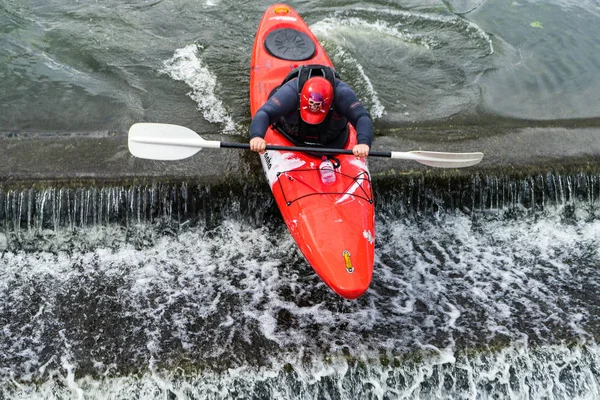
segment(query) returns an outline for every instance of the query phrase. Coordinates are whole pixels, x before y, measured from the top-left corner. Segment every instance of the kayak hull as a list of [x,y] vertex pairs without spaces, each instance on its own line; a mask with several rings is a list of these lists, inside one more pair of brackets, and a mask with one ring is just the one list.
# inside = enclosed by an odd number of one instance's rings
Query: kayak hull
[[[334,292],[347,299],[356,299],[366,292],[371,282],[374,262],[375,230],[373,194],[367,162],[350,155],[334,155],[337,166],[335,182],[328,184],[322,182],[319,171],[320,160],[317,156],[298,152],[270,150],[261,155],[261,163],[278,207],[291,234],[305,258],[317,274]],[[251,59],[250,78],[250,100],[252,117],[268,99],[270,92],[281,83],[291,70],[300,65],[311,64],[333,65],[321,45],[302,18],[289,6],[277,3],[266,10],[257,30]],[[265,137],[267,144],[293,146],[284,136],[269,128]],[[356,143],[356,133],[353,126],[349,126],[349,137],[344,149],[351,149]]]

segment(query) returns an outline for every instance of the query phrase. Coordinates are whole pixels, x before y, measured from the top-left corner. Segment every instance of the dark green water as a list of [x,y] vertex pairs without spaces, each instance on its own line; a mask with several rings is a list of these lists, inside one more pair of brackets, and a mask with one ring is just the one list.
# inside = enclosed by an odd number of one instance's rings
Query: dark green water
[[[197,1],[78,2],[1,0],[0,5],[0,77],[2,81],[0,127],[3,134],[93,134],[111,132],[123,136],[132,123],[142,121],[166,122],[184,125],[200,132],[229,132],[236,135],[246,135],[249,120],[248,91],[249,58],[256,27],[268,2]],[[593,119],[598,118],[600,59],[598,17],[600,8],[597,2],[478,1],[315,2],[308,1],[291,4],[302,14],[325,45],[339,71],[353,85],[374,116],[382,135],[387,127],[445,123],[484,123],[494,117],[522,120],[554,120]]]

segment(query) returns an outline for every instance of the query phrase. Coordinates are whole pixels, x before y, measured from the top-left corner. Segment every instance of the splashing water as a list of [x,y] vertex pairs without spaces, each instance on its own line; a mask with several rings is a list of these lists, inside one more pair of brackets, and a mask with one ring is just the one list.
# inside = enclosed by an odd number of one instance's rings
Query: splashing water
[[193,44],[177,50],[172,58],[164,62],[164,68],[161,72],[165,73],[172,77],[175,81],[181,81],[187,84],[192,90],[189,95],[198,105],[198,109],[202,112],[207,121],[214,123],[224,123],[224,132],[231,132],[235,130],[235,125],[232,119],[228,114],[221,100],[216,96],[217,80],[197,55],[204,49],[201,45]]

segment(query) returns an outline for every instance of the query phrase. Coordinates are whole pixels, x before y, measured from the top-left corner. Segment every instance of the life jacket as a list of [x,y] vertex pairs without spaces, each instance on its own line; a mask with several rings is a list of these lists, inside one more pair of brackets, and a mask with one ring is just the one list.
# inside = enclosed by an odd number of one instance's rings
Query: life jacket
[[348,130],[347,125],[347,121],[342,122],[341,126],[335,126],[331,119],[334,112],[334,98],[325,119],[320,124],[312,125],[304,122],[300,116],[300,94],[305,83],[311,78],[317,76],[323,77],[329,81],[334,89],[334,94],[336,85],[335,78],[340,79],[339,75],[332,67],[316,64],[302,65],[292,70],[284,79],[281,84],[272,91],[271,95],[277,91],[280,87],[293,79],[297,78],[298,110],[298,124],[294,126],[287,123],[283,120],[276,121],[273,125],[274,128],[296,144],[307,144],[324,145],[330,143],[335,140],[336,143],[342,142],[342,146],[346,142]]

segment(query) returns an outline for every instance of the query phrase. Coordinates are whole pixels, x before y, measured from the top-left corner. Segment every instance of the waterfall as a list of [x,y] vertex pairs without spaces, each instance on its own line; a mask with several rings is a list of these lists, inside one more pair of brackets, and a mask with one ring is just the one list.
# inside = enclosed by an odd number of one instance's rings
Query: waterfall
[[[219,213],[246,218],[260,219],[267,212],[273,214],[273,204],[264,188],[240,183],[226,183],[211,187],[184,183],[159,183],[148,185],[89,187],[56,187],[44,188],[0,189],[0,225],[7,234],[27,231],[40,233],[46,230],[73,229],[96,225],[117,224],[125,226],[163,222],[177,224],[201,221],[211,223],[220,219]],[[508,176],[474,175],[467,177],[428,177],[421,175],[402,179],[397,177],[374,177],[378,212],[388,213],[433,212],[442,209],[449,212],[458,211],[471,214],[495,212],[541,212],[549,205],[573,206],[577,202],[583,206],[594,206],[600,196],[600,176],[581,173],[570,175],[549,173],[517,178]]]

